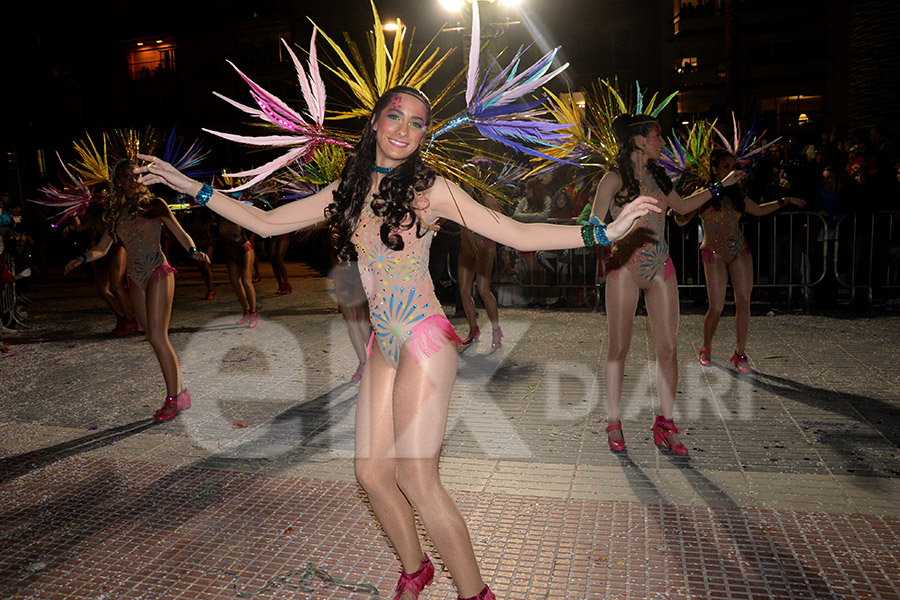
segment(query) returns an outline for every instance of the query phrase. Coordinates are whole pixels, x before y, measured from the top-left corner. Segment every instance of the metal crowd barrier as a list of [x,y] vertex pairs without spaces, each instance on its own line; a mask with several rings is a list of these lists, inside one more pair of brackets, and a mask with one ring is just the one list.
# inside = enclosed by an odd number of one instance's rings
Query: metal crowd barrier
[[[785,289],[789,306],[798,294],[808,303],[813,286],[832,283],[850,290],[852,299],[862,292],[871,302],[874,289],[900,291],[900,221],[890,212],[845,216],[830,228],[824,217],[810,211],[777,212],[766,217],[745,219],[741,227],[754,259],[754,288]],[[523,303],[537,302],[554,294],[566,294],[578,304],[599,306],[605,278],[606,248],[590,248],[545,252],[518,252],[509,248],[500,248],[494,277],[498,288],[509,293],[518,287],[526,291]],[[699,220],[695,219],[682,228],[669,219],[666,230],[670,253],[676,268],[680,289],[705,288],[704,271],[699,249],[702,239]]]

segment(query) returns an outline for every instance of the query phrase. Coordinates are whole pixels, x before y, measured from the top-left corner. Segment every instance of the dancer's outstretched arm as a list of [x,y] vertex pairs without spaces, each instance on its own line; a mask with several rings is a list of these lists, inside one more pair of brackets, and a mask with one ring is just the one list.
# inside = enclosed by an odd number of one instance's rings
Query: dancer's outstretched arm
[[[231,221],[264,237],[269,237],[306,228],[325,220],[324,210],[333,200],[333,193],[340,181],[335,181],[315,194],[303,199],[288,203],[269,211],[265,211],[238,201],[218,191],[213,192],[206,206]],[[196,197],[204,185],[186,176],[169,164],[153,156],[140,154],[137,156],[151,164],[135,169],[135,173],[142,174],[141,183],[148,186],[157,183],[162,183],[179,192],[191,197]]]
[[[523,223],[491,210],[477,202],[457,185],[438,176],[433,187],[426,193],[430,206],[438,217],[446,218],[499,243],[524,251],[566,249],[586,246],[579,226],[538,223]],[[651,211],[662,212],[654,198],[641,196],[625,206],[617,219],[606,227],[606,235],[612,243],[628,233],[637,219]]]
[[[686,198],[682,198],[678,193],[673,190],[667,197],[667,202],[674,212],[681,214],[687,214],[699,208],[708,201],[713,198],[712,188],[705,188],[697,191]],[[737,184],[745,175],[743,171],[735,170],[729,173],[721,182],[721,186],[725,187]]]
[[194,242],[191,237],[184,229],[175,217],[170,208],[164,201],[160,200],[162,213],[161,220],[166,227],[183,247],[189,251],[191,258],[200,262],[210,263],[211,261],[207,254],[197,249]]
[[64,268],[64,275],[81,265],[100,259],[107,254],[113,243],[113,238],[108,232],[104,232],[103,236],[95,246],[87,251],[81,256],[71,260]]

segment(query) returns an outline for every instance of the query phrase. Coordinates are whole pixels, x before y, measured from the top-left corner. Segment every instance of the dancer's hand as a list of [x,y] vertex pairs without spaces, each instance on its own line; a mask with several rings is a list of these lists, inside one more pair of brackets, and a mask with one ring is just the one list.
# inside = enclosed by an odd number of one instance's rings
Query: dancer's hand
[[191,254],[191,258],[199,262],[207,263],[211,264],[211,260],[209,256],[205,253],[201,251],[198,251]]
[[138,158],[151,163],[137,168],[133,171],[141,176],[140,183],[146,186],[161,183],[183,194],[193,197],[200,191],[202,184],[188,177],[176,169],[171,164],[151,155],[137,154]]
[[800,198],[787,196],[783,199],[787,204],[791,204],[801,208],[806,206],[806,202]]
[[69,272],[85,263],[84,258],[82,257],[77,257],[67,263],[64,269],[64,275],[67,275]]
[[725,187],[733,185],[737,183],[743,179],[746,175],[744,171],[740,170],[733,170],[720,182]]
[[606,233],[607,238],[612,242],[619,240],[628,234],[632,229],[636,221],[641,217],[651,212],[661,213],[662,209],[658,206],[658,200],[649,196],[639,196],[634,200],[625,205],[621,212],[615,220],[607,226]]

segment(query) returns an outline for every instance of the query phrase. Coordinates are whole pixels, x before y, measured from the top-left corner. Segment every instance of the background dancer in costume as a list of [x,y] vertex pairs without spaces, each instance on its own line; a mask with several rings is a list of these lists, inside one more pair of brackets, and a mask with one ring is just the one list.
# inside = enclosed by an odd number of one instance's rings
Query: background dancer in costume
[[255,287],[252,281],[253,277],[253,261],[255,254],[252,243],[244,228],[226,219],[221,219],[218,226],[219,236],[222,240],[225,254],[230,283],[243,309],[243,316],[237,321],[237,325],[246,325],[250,328],[256,328],[258,323],[257,298]]
[[192,240],[177,221],[166,203],[153,195],[139,181],[140,177],[133,162],[126,160],[118,163],[113,170],[112,188],[104,203],[104,220],[106,230],[97,245],[66,265],[65,274],[77,267],[105,256],[115,242],[121,241],[126,248],[129,294],[135,314],[157,356],[166,385],[165,405],[156,411],[156,421],[166,421],[175,417],[179,411],[191,407],[190,393],[185,389],[176,354],[168,338],[168,331],[174,294],[174,268],[170,266],[160,248],[161,229],[164,224],[176,239],[188,250],[192,258],[199,261],[209,261],[208,256],[195,248]]
[[[735,305],[736,347],[730,361],[740,373],[750,373],[753,369],[746,355],[746,348],[750,319],[750,299],[753,286],[753,261],[751,253],[739,225],[740,218],[746,213],[757,217],[767,215],[789,204],[801,207],[806,203],[800,198],[787,197],[760,205],[745,196],[741,186],[734,185],[722,188],[710,202],[697,211],[674,219],[681,225],[685,225],[695,214],[699,215],[703,233],[703,239],[700,249],[704,269],[709,305],[704,321],[704,336],[703,345],[699,352],[699,363],[705,367],[711,364],[712,341],[723,310],[729,276],[732,284]],[[717,190],[716,184],[723,184],[737,164],[734,155],[724,150],[715,150],[710,157],[713,190]]]
[[[654,212],[640,220],[634,232],[616,242],[608,261],[606,292],[607,321],[609,330],[609,344],[606,363],[606,386],[608,409],[608,443],[612,451],[624,451],[625,445],[619,408],[621,402],[625,360],[629,350],[639,293],[643,292],[652,331],[657,363],[658,414],[653,425],[654,443],[664,445],[674,454],[687,455],[688,451],[678,438],[679,431],[674,424],[674,406],[677,383],[677,332],[679,313],[677,281],[665,238],[665,213]],[[614,167],[601,180],[596,192],[591,218],[605,219],[607,213],[616,218],[628,201],[645,196],[654,197],[663,209],[670,207],[678,213],[686,213],[696,209],[713,196],[709,190],[702,190],[685,199],[673,190],[673,184],[662,166],[657,164],[664,142],[655,118],[647,114],[629,115],[624,114],[615,118],[611,127],[618,149]],[[720,185],[733,185],[742,177],[740,172],[728,173]]]
[[[124,284],[125,278],[127,259],[124,247],[120,242],[115,242],[103,258],[92,263],[94,278],[98,296],[104,301],[116,317],[117,321],[113,333],[120,337],[128,336],[137,331],[138,325]],[[103,208],[99,202],[88,207],[86,213],[82,217],[74,216],[71,224],[63,230],[64,236],[71,231],[89,231],[91,247],[96,244],[105,231],[105,225],[102,218]]]
[[526,250],[575,248],[621,238],[638,218],[659,209],[652,198],[641,197],[622,207],[617,220],[609,225],[572,226],[518,223],[477,203],[459,187],[438,175],[422,161],[420,148],[431,120],[430,102],[417,88],[397,87],[382,94],[339,179],[312,196],[266,212],[240,203],[182,174],[153,156],[140,155],[152,164],[140,168],[144,184],[164,183],[195,198],[225,217],[265,236],[280,235],[330,219],[338,252],[344,256],[355,249],[373,323],[372,350],[365,367],[358,396],[356,435],[356,472],[377,517],[401,561],[403,567],[395,598],[412,600],[433,580],[434,567],[422,551],[414,516],[416,510],[452,577],[461,598],[494,599],[480,575],[467,528],[458,508],[439,480],[438,466],[451,390],[457,369],[459,340],[437,300],[428,269],[429,248],[437,219],[449,219],[497,242]]
[[[499,348],[502,343],[502,331],[500,326],[497,300],[491,290],[492,275],[496,258],[496,242],[472,232],[467,228],[460,227],[460,249],[458,261],[458,279],[461,301],[469,328],[469,332],[463,341],[464,345],[479,340],[480,330],[477,324],[476,309],[472,291],[474,283],[492,326],[492,348]],[[471,195],[493,210],[499,212],[501,208],[494,198],[469,185],[463,184],[463,188]],[[478,166],[470,163],[464,169],[467,175],[474,178],[481,177]]]

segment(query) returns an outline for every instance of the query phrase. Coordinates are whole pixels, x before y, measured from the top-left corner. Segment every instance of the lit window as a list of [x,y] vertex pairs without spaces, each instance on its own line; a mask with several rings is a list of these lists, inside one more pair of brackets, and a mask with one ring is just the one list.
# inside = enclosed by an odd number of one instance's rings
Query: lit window
[[177,45],[173,37],[147,39],[129,43],[127,50],[128,66],[130,76],[133,80],[164,76],[173,76],[176,71],[176,55]]

